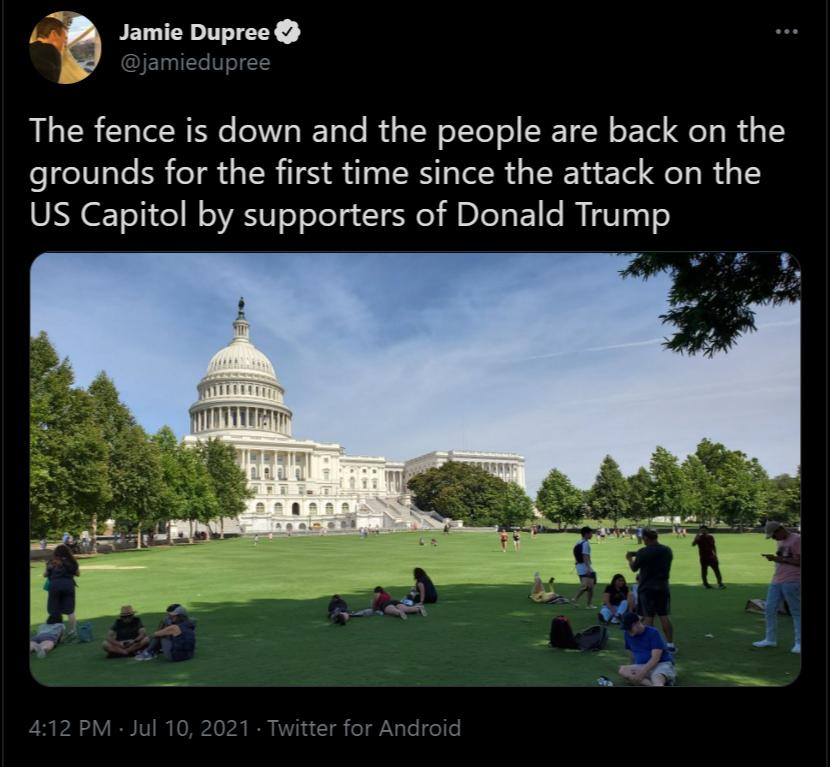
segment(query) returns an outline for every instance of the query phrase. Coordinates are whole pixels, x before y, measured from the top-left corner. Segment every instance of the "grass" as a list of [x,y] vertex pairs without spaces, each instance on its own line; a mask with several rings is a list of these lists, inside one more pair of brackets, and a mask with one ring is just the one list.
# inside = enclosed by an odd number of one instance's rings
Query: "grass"
[[[31,659],[32,676],[43,685],[92,686],[168,685],[221,686],[589,686],[602,674],[617,680],[617,667],[628,660],[620,630],[611,626],[608,648],[598,653],[553,650],[546,645],[552,616],[566,613],[577,631],[595,623],[597,614],[582,607],[537,605],[527,599],[535,569],[545,580],[554,575],[558,592],[571,597],[578,585],[571,558],[575,535],[523,536],[521,552],[500,552],[497,534],[456,532],[438,537],[439,546],[418,546],[419,533],[398,533],[366,538],[333,536],[250,540],[238,539],[82,558],[77,599],[79,621],[92,621],[94,643],[61,645],[45,660]],[[764,617],[743,612],[748,598],[764,598],[773,567],[758,555],[773,548],[758,534],[718,536],[718,549],[727,591],[705,590],[700,584],[697,554],[689,539],[662,538],[676,552],[672,573],[672,607],[679,679],[681,686],[770,686],[790,684],[800,672],[800,657],[788,652],[792,642],[791,618],[780,616],[778,649],[753,649],[751,642],[764,636]],[[121,605],[131,603],[151,631],[170,602],[186,604],[197,623],[197,655],[185,663],[107,659],[99,646]],[[342,594],[352,610],[367,607],[376,584],[400,599],[410,588],[412,567],[421,565],[437,584],[440,602],[430,607],[427,619],[414,614],[406,621],[385,616],[353,619],[343,628],[326,621],[326,606],[332,593]],[[624,552],[637,547],[632,541],[610,540],[592,547],[602,590],[615,572],[627,573]],[[44,619],[46,595],[42,588],[42,563],[31,564],[32,630]]]

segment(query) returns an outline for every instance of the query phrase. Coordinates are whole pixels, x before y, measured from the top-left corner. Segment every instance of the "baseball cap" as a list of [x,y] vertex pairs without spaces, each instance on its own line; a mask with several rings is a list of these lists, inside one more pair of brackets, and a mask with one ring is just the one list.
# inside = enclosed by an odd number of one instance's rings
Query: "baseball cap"
[[778,530],[784,527],[783,524],[777,521],[767,521],[765,528],[765,534],[767,539],[771,538],[774,533]]
[[624,630],[629,631],[634,624],[640,621],[640,616],[635,613],[628,612],[623,616],[622,625]]
[[126,605],[121,607],[120,612],[120,616],[123,617],[131,616],[135,614],[134,610],[131,605]]
[[170,615],[177,615],[185,617],[188,617],[188,613],[186,609],[181,605],[179,605],[169,612]]

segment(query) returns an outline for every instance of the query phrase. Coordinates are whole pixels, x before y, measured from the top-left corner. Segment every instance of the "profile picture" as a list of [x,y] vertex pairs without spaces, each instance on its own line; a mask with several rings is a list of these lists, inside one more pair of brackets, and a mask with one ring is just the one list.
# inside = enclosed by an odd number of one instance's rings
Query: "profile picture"
[[101,41],[95,25],[87,18],[79,13],[71,11],[57,11],[41,19],[31,32],[29,50],[33,66],[45,79],[58,84],[72,84],[82,81],[92,73],[100,60],[101,50]]

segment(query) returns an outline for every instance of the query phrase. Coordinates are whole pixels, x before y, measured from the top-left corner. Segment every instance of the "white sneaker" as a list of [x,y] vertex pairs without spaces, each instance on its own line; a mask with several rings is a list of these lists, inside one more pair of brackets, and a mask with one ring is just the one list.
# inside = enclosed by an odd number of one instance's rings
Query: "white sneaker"
[[795,645],[794,645],[792,649],[791,650],[792,653],[799,654],[801,653],[800,643]]
[[759,641],[753,642],[753,646],[761,648],[768,647],[777,647],[777,642],[771,642],[765,639]]
[[36,654],[37,658],[41,659],[45,658],[47,654],[46,650],[42,647],[38,647],[36,651]]

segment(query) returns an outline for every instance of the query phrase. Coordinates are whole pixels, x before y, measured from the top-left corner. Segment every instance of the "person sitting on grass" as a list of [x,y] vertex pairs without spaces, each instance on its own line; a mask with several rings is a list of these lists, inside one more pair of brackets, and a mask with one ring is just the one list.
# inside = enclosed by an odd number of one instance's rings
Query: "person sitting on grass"
[[605,589],[603,596],[603,605],[598,616],[601,623],[609,623],[618,624],[626,612],[634,609],[633,597],[630,593],[624,576],[618,573],[613,576],[611,582]]
[[45,658],[48,653],[59,643],[63,637],[65,629],[60,615],[50,615],[46,623],[39,626],[34,636],[30,642],[30,653],[35,653],[38,658]]
[[415,604],[432,604],[436,603],[438,598],[437,591],[432,581],[422,568],[416,567],[413,571],[413,576],[415,579],[414,587],[410,593],[410,597]]
[[633,665],[624,665],[619,668],[619,674],[627,682],[649,687],[671,685],[675,683],[676,675],[672,654],[666,648],[666,644],[659,631],[652,626],[646,626],[636,613],[626,613],[621,620],[625,633],[625,647],[632,653]]
[[374,590],[375,595],[372,602],[372,609],[391,616],[398,617],[405,620],[408,613],[419,613],[426,617],[426,611],[423,605],[413,606],[407,606],[398,600],[394,600],[381,586],[377,586]]
[[130,605],[126,605],[121,608],[118,618],[112,626],[102,646],[108,657],[112,658],[119,657],[130,657],[145,649],[149,645],[150,641],[146,634],[141,620]]
[[190,659],[195,652],[195,624],[189,617],[186,609],[177,602],[168,606],[165,617],[159,625],[159,629],[153,634],[149,645],[146,650],[137,654],[135,658],[142,661],[154,659],[159,653],[163,653],[169,660],[177,661]]
[[539,572],[534,572],[534,584],[529,598],[534,601],[540,603],[556,604],[567,603],[570,601],[566,597],[559,595],[555,592],[554,585],[555,578],[551,577],[548,582],[549,591],[546,592]]

